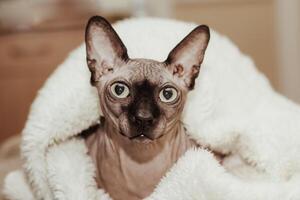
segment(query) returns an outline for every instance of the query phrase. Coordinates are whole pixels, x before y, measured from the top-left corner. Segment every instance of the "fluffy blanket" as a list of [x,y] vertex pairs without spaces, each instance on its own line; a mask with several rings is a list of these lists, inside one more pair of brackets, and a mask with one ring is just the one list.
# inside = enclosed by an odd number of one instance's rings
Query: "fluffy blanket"
[[[222,167],[206,149],[196,149],[188,151],[173,167],[160,182],[147,200],[189,200],[193,199],[202,200],[261,200],[295,200],[300,199],[300,107],[274,91],[265,76],[258,72],[250,58],[242,54],[228,38],[212,31],[211,38],[195,89],[189,96],[183,118],[192,137],[205,146],[228,155]],[[4,192],[8,198],[14,200],[55,199],[62,200],[67,199],[71,200],[110,199],[105,192],[96,188],[94,177],[95,170],[83,141],[75,136],[83,130],[98,122],[101,113],[96,90],[89,85],[90,74],[86,65],[85,48],[81,46],[70,54],[64,63],[58,67],[39,92],[33,104],[24,130],[21,148],[24,161],[23,169],[9,174],[6,179]],[[131,58],[148,58],[162,61],[177,43],[196,26],[195,24],[159,19],[131,19],[116,23],[114,27],[127,47]]]

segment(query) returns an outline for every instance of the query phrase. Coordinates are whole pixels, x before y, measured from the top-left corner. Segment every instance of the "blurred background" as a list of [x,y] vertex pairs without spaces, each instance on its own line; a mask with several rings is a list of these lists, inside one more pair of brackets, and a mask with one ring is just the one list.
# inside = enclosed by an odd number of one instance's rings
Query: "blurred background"
[[12,135],[19,133],[23,127],[30,105],[38,90],[49,75],[64,59],[70,50],[74,49],[83,41],[85,25],[90,16],[98,14],[108,18],[111,23],[127,17],[154,16],[165,17],[207,24],[217,31],[230,37],[244,53],[249,54],[254,60],[259,68],[270,80],[275,88],[295,101],[300,103],[300,0],[163,0],[48,0],[0,0],[0,131],[0,142]]
[[300,0],[163,0],[39,0],[0,0],[0,131],[0,158],[15,154],[18,150],[10,147],[15,145],[19,139],[11,139],[4,143],[11,136],[19,134],[23,127],[28,113],[29,107],[37,92],[51,72],[62,62],[69,52],[83,42],[85,24],[91,15],[102,15],[112,22],[128,17],[155,16],[172,18],[206,24],[221,33],[230,37],[244,53],[249,54],[255,61],[258,67],[270,80],[274,88],[300,104]]

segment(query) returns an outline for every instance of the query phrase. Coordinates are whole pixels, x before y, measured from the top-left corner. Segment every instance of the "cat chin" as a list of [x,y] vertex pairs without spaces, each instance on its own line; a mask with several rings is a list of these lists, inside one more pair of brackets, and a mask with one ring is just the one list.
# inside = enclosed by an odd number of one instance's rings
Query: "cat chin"
[[[119,132],[119,134],[123,137],[128,139],[128,140],[133,142],[134,143],[139,143],[148,144],[154,142],[163,136],[165,134],[150,134],[150,135],[146,133],[144,134],[142,133],[138,134],[134,134],[134,136],[129,136],[132,134],[127,135],[124,131],[123,133],[122,128]],[[127,133],[133,133],[130,131],[128,132]]]
[[147,137],[143,135],[140,135],[140,136],[132,138],[133,139],[129,139],[133,142],[136,143],[148,144],[153,142],[154,140]]

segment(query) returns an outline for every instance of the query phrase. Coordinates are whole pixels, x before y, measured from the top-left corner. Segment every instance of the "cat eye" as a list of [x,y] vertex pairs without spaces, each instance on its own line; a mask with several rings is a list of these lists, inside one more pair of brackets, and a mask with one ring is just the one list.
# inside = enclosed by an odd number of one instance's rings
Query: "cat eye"
[[117,98],[124,99],[122,98],[127,98],[129,96],[130,92],[128,86],[126,84],[119,82],[115,82],[117,83],[112,84],[110,90],[111,88],[111,93]]
[[178,93],[176,89],[172,87],[166,87],[164,88],[160,91],[159,96],[160,100],[165,103],[169,103],[173,102],[177,99],[178,95]]

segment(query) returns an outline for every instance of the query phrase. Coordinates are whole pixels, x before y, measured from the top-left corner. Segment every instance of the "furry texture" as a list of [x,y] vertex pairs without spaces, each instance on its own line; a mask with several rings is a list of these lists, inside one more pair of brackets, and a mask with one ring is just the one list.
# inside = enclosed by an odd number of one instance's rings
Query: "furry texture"
[[[211,154],[204,149],[188,151],[162,180],[148,200],[163,199],[201,199],[225,199],[256,199],[279,199],[300,199],[300,107],[274,91],[265,77],[257,71],[251,59],[241,53],[227,38],[212,31],[211,38],[195,89],[188,97],[183,119],[187,126],[190,133],[198,142],[218,151],[231,155],[229,164],[222,167],[213,158]],[[94,169],[86,153],[86,149],[81,141],[74,136],[93,124],[97,122],[101,113],[96,90],[89,85],[90,74],[86,65],[84,45],[72,52],[47,81],[39,93],[31,108],[26,126],[23,131],[22,154],[25,163],[23,169],[27,179],[24,178],[23,172],[14,172],[7,177],[6,182],[5,193],[9,199],[34,199],[43,199],[47,200],[58,199],[109,199],[105,192],[97,189],[93,179]],[[165,59],[171,49],[187,34],[197,25],[175,21],[145,18],[147,19],[131,19],[116,23],[114,27],[128,49],[129,56],[133,58],[149,58],[161,61]],[[234,163],[235,156],[242,159],[245,164]]]

